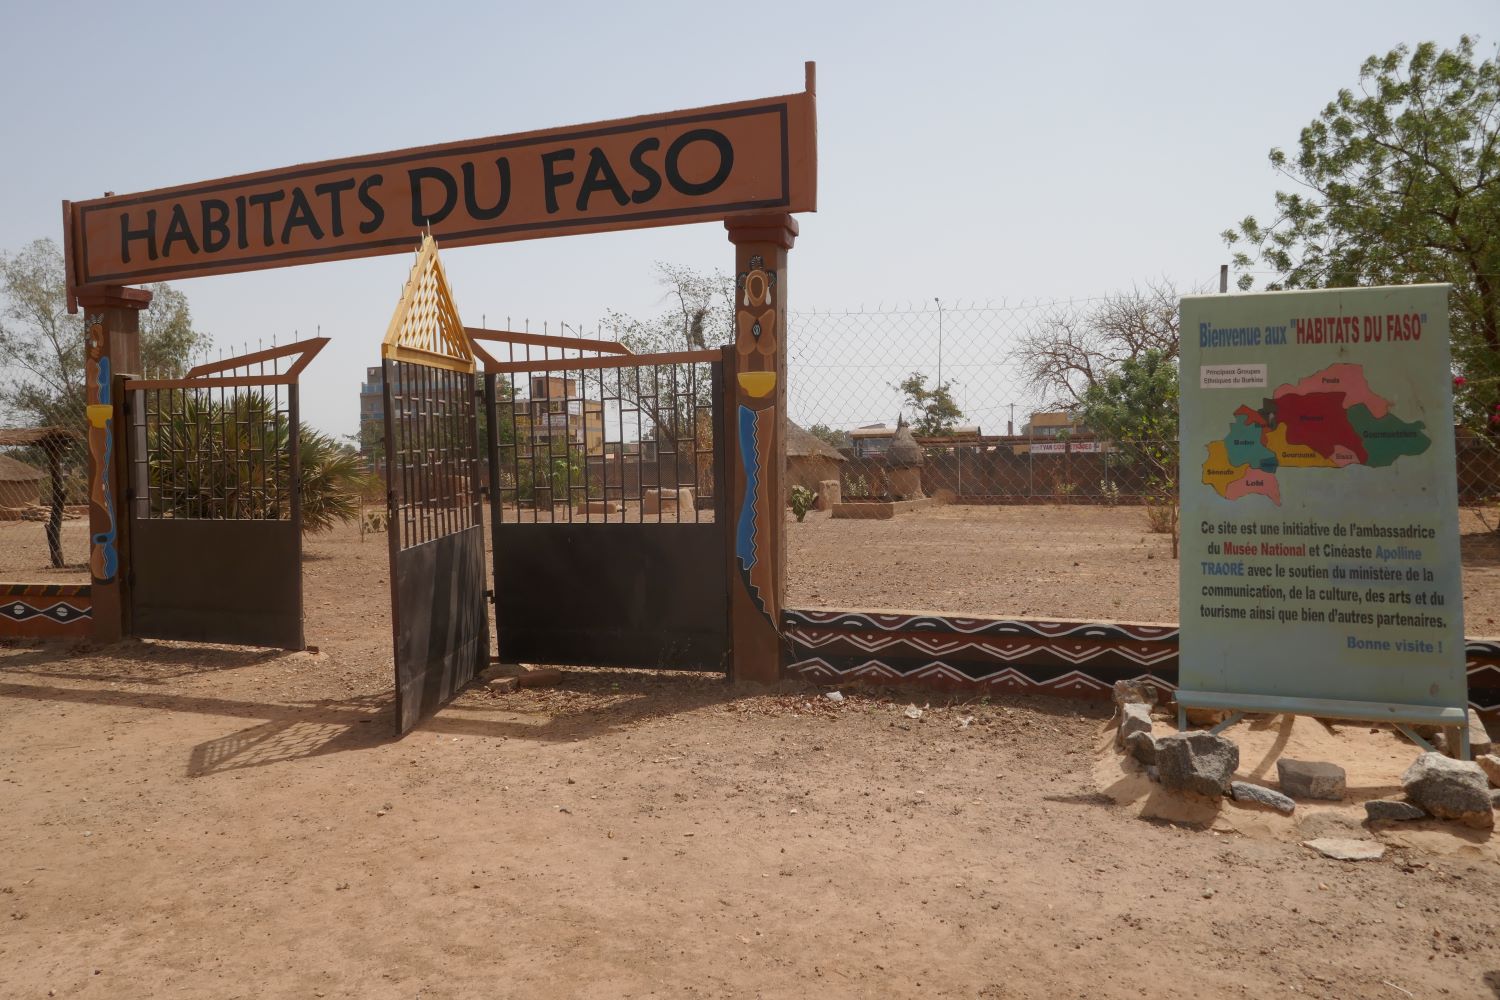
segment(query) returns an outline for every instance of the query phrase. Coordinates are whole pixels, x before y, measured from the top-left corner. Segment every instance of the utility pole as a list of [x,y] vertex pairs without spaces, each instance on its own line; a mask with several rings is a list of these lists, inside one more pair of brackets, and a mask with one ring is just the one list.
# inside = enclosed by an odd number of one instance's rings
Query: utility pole
[[943,331],[943,311],[940,299],[935,296],[933,300],[937,305],[938,315],[938,345],[937,368],[937,387],[940,388],[943,382],[942,377]]

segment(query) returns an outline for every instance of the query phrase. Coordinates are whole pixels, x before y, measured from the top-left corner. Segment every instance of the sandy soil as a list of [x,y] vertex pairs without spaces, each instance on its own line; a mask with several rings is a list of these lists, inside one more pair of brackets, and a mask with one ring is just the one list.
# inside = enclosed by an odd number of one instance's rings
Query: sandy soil
[[[928,507],[890,521],[834,520],[825,512],[810,512],[802,524],[789,519],[788,596],[792,606],[907,609],[1089,620],[1176,621],[1178,572],[1166,537],[1146,532],[1144,515],[1137,507],[1055,506],[974,507]],[[1500,635],[1500,538],[1488,532],[1471,511],[1461,512],[1467,635]],[[40,524],[0,523],[0,579],[85,583],[82,566],[65,572],[45,570],[46,550]],[[307,547],[313,560],[339,559],[368,550],[361,558],[385,559],[384,535],[375,535],[359,546],[357,531],[346,527]],[[87,527],[80,521],[63,525],[67,551],[83,551]]]
[[[1442,828],[1373,832],[1357,825],[1358,805],[1305,809],[1300,825],[1237,808],[1172,813],[1110,745],[1105,706],[1039,700],[929,706],[917,721],[886,695],[853,693],[839,706],[806,689],[739,694],[705,675],[571,670],[562,687],[505,694],[478,685],[406,739],[391,739],[389,643],[384,539],[343,532],[308,544],[307,634],[321,651],[295,654],[136,641],[109,648],[15,645],[0,654],[0,997],[689,997],[790,996],[1127,997],[1500,995],[1500,872],[1492,839]],[[1414,752],[1391,735],[1244,725],[1242,773],[1274,779],[1273,751],[1349,760],[1355,798],[1385,793]],[[1350,865],[1314,857],[1299,841],[1325,828],[1388,842],[1385,860]],[[1007,593],[1004,574],[954,546],[947,576],[977,575],[989,593]],[[1048,559],[1020,533],[1004,572],[1017,577]],[[1112,535],[1105,511],[1097,528],[1068,534],[1081,555]],[[926,532],[948,532],[941,514],[902,525],[902,546]],[[1056,614],[1100,589],[1098,580],[1058,593]],[[795,552],[809,552],[810,533],[847,527],[813,522],[794,528]],[[819,576],[799,570],[798,587],[838,597]],[[845,546],[857,546],[871,525],[848,521]],[[1119,617],[1156,617],[1149,604],[1127,603]]]

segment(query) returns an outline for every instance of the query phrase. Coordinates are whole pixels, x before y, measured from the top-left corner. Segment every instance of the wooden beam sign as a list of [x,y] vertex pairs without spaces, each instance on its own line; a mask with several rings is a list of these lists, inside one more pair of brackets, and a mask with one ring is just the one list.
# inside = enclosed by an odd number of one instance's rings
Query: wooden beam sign
[[417,148],[324,162],[64,205],[70,286],[124,285],[411,251],[427,228],[447,247],[551,236],[719,220],[745,214],[816,210],[816,133],[814,97],[810,87],[803,93],[678,112]]

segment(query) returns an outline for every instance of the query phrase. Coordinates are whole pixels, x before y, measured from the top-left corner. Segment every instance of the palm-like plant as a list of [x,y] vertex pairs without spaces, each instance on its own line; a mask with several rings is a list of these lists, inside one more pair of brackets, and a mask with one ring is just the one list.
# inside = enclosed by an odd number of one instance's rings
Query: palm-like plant
[[[151,515],[155,517],[209,519],[279,520],[291,517],[290,489],[291,477],[290,425],[286,415],[262,393],[245,393],[223,402],[188,393],[181,406],[162,413],[150,424],[147,439]],[[359,510],[358,496],[366,481],[357,455],[337,445],[331,437],[315,430],[304,430],[299,434],[301,514],[302,530],[308,534],[328,530],[337,522],[356,521]]]

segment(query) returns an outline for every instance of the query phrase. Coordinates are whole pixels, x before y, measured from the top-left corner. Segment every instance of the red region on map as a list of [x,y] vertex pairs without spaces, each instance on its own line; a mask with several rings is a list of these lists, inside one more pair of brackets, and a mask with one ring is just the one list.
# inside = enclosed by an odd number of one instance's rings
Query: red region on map
[[1362,440],[1347,418],[1344,407],[1345,392],[1340,391],[1289,394],[1276,399],[1279,422],[1286,426],[1286,439],[1289,444],[1305,444],[1327,458],[1333,458],[1337,447],[1342,446],[1355,455],[1360,463],[1367,461],[1367,454]]
[[1244,418],[1247,425],[1254,425],[1263,427],[1267,426],[1266,420],[1259,411],[1253,409],[1246,405],[1242,405],[1234,411],[1236,416],[1240,416]]

